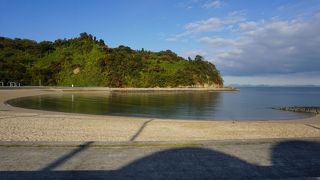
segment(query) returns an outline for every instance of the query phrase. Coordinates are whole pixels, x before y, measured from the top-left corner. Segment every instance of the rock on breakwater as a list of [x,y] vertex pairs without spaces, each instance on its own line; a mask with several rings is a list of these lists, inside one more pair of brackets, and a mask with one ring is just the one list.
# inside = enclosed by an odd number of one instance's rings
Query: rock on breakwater
[[295,107],[274,107],[271,109],[280,110],[288,111],[299,112],[304,112],[311,113],[320,114],[320,107],[310,106],[312,107],[299,107],[293,106]]

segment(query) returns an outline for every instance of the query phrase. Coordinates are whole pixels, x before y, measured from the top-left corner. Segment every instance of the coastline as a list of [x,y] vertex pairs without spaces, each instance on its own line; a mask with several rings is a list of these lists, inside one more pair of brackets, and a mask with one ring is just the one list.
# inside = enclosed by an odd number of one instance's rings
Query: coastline
[[[211,121],[160,119],[156,119],[133,117],[124,117],[93,115],[77,114],[35,110],[19,108],[6,105],[5,102],[10,99],[26,96],[61,93],[68,92],[70,88],[66,89],[51,88],[49,89],[31,89],[22,88],[18,89],[0,89],[0,141],[103,141],[114,142],[161,141],[185,141],[208,140],[226,140],[249,139],[289,138],[305,138],[320,137],[320,116],[318,115],[310,118],[294,120],[268,121]],[[77,91],[88,91],[88,88],[85,88]],[[106,91],[106,88],[100,89],[98,87],[98,91]],[[89,90],[97,91],[97,88],[89,88]]]
[[108,91],[112,92],[117,91],[123,92],[130,91],[139,91],[137,92],[146,91],[237,91],[241,90],[239,88],[227,87],[220,88],[212,87],[188,87],[168,88],[119,88],[99,87],[69,87],[49,86],[20,86],[10,87],[2,86],[4,87],[0,87],[0,90],[21,89],[31,89],[48,90],[69,91]]

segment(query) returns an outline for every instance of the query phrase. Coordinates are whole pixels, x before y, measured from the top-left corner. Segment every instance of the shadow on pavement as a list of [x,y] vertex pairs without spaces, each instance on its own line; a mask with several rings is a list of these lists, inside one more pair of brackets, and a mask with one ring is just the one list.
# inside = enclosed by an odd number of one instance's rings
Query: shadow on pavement
[[87,149],[92,143],[93,145],[93,141],[89,141],[91,142],[86,142],[85,144],[81,145],[76,149],[65,155],[61,157],[55,161],[51,163],[39,171],[52,171],[52,170],[65,162],[78,154],[83,151]]
[[272,166],[260,166],[252,164],[233,156],[220,152],[203,148],[177,148],[160,151],[132,162],[124,167],[114,171],[49,171],[58,166],[72,156],[85,149],[83,146],[81,150],[75,150],[77,153],[71,152],[69,156],[67,155],[50,164],[41,171],[4,171],[0,172],[0,179],[246,179],[269,178],[311,177],[320,177],[320,143],[308,141],[285,141],[277,144],[272,147],[272,155],[271,153],[272,162]]

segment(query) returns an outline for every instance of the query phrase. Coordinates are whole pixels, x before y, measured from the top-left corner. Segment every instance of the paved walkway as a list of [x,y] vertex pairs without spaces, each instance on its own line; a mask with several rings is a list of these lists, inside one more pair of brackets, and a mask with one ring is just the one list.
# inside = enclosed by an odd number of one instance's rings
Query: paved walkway
[[161,143],[156,144],[143,142],[137,143],[120,143],[114,144],[94,142],[84,142],[80,145],[76,143],[60,142],[24,143],[0,142],[0,179],[120,179],[231,179],[283,178],[300,178],[313,179],[320,176],[320,138],[318,139],[288,140],[260,140],[216,141],[201,141],[185,144],[177,143],[173,144]]

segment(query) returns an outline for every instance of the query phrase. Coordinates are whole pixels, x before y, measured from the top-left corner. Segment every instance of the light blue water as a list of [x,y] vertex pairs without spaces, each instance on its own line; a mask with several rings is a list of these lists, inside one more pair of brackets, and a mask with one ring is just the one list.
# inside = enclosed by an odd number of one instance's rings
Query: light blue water
[[272,119],[276,120],[304,118],[312,115],[305,113],[298,113],[274,110],[270,107],[285,106],[320,106],[320,87],[251,87],[249,88],[243,88],[238,92],[173,92],[117,93],[93,93],[89,94],[77,93],[71,93],[60,95],[52,95],[28,97],[11,100],[8,103],[15,106],[26,108],[65,112],[69,112],[104,115],[132,116],[158,118],[191,119],[218,120],[263,120]]

